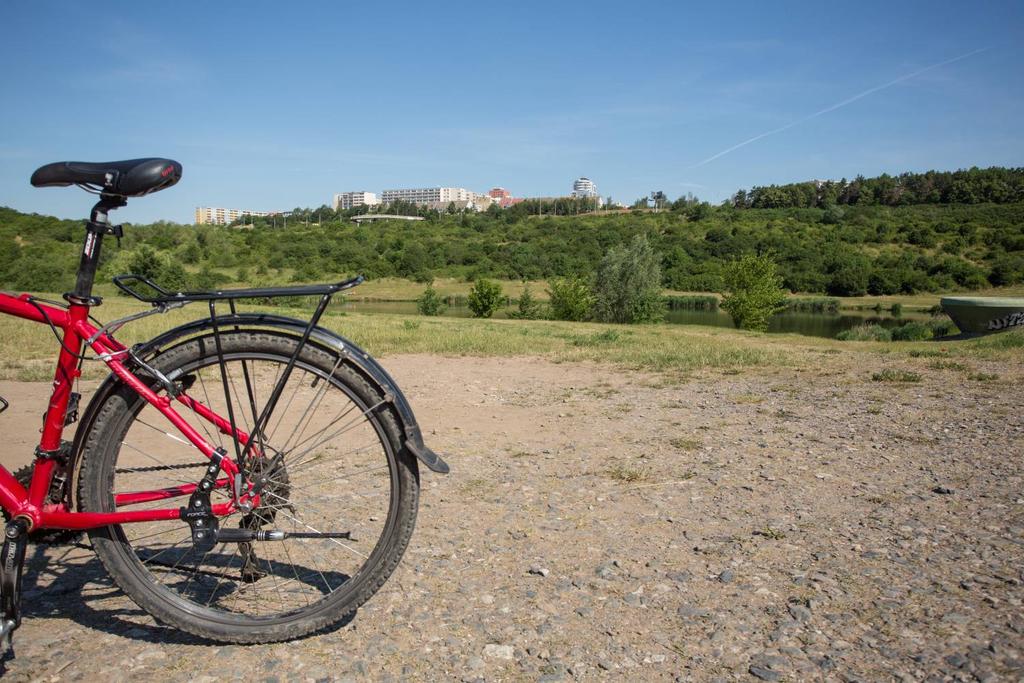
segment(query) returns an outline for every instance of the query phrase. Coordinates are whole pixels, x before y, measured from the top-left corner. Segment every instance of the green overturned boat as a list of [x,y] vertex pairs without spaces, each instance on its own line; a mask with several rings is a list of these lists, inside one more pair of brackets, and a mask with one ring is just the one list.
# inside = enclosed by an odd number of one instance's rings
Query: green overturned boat
[[964,334],[986,334],[1024,326],[1024,298],[992,297],[943,297],[940,302],[943,309]]

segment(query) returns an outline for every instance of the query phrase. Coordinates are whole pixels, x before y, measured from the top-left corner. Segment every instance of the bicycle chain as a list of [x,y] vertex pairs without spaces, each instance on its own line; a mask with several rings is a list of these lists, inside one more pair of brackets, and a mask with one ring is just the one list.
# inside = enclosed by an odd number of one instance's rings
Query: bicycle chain
[[135,468],[121,468],[115,469],[115,473],[119,474],[151,472],[203,467],[208,466],[208,463],[202,462],[194,463],[171,465],[160,465]]

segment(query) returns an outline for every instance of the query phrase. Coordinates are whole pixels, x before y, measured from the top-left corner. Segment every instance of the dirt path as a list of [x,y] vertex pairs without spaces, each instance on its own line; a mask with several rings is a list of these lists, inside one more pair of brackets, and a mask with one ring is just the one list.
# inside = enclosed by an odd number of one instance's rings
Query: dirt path
[[[111,585],[93,555],[78,548],[32,547],[25,622],[17,636],[17,658],[7,666],[10,680],[186,679],[309,680],[558,680],[611,678],[621,680],[1017,680],[1024,676],[1024,430],[1019,367],[978,367],[1003,376],[996,382],[966,381],[962,372],[932,370],[917,384],[872,383],[865,358],[822,356],[822,367],[732,375],[711,372],[676,385],[654,376],[583,364],[555,364],[543,360],[394,356],[385,361],[411,400],[431,446],[445,454],[454,471],[447,478],[424,472],[419,527],[395,577],[349,623],[329,633],[282,646],[214,647],[155,624]],[[0,392],[14,404],[0,419],[8,465],[27,462],[42,406],[26,397],[46,386],[0,382]]]

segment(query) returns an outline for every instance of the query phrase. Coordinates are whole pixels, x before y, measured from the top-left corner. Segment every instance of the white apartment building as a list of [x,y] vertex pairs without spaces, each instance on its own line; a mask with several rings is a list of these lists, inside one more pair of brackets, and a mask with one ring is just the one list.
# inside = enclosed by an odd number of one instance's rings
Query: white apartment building
[[333,199],[333,206],[334,210],[344,210],[359,206],[371,206],[378,205],[380,202],[377,197],[376,193],[363,191],[353,191],[334,194]]
[[399,200],[412,202],[418,204],[460,202],[474,202],[479,194],[462,188],[448,187],[429,188],[396,189],[384,190],[381,194],[381,203],[386,204]]
[[215,224],[224,225],[229,224],[245,216],[262,217],[271,215],[271,212],[264,212],[216,207],[196,207],[195,212],[195,224]]
[[579,177],[573,184],[572,196],[577,198],[598,197],[598,193],[595,183],[588,178],[584,177]]

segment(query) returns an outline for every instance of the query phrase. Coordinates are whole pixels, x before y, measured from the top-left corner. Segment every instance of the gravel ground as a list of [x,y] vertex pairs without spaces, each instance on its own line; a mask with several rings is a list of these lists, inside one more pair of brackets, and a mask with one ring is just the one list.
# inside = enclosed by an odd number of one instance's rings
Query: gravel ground
[[[155,623],[111,585],[91,551],[74,547],[30,546],[24,626],[16,633],[16,657],[6,665],[9,680],[384,680],[970,680],[1024,680],[1024,457],[1020,365],[971,362],[974,370],[1001,376],[970,380],[961,369],[929,369],[924,359],[897,360],[852,354],[816,356],[817,366],[729,374],[712,371],[678,381],[589,364],[555,364],[544,360],[393,356],[386,361],[417,410],[429,444],[446,455],[454,471],[447,478],[424,471],[419,526],[402,564],[390,581],[351,621],[325,634],[288,644],[246,647],[206,644]],[[3,461],[9,466],[26,461],[41,406],[24,398],[47,387],[0,381],[0,392],[15,404],[0,420],[10,451]],[[874,383],[869,376],[883,364],[917,370],[924,380],[914,383]]]

